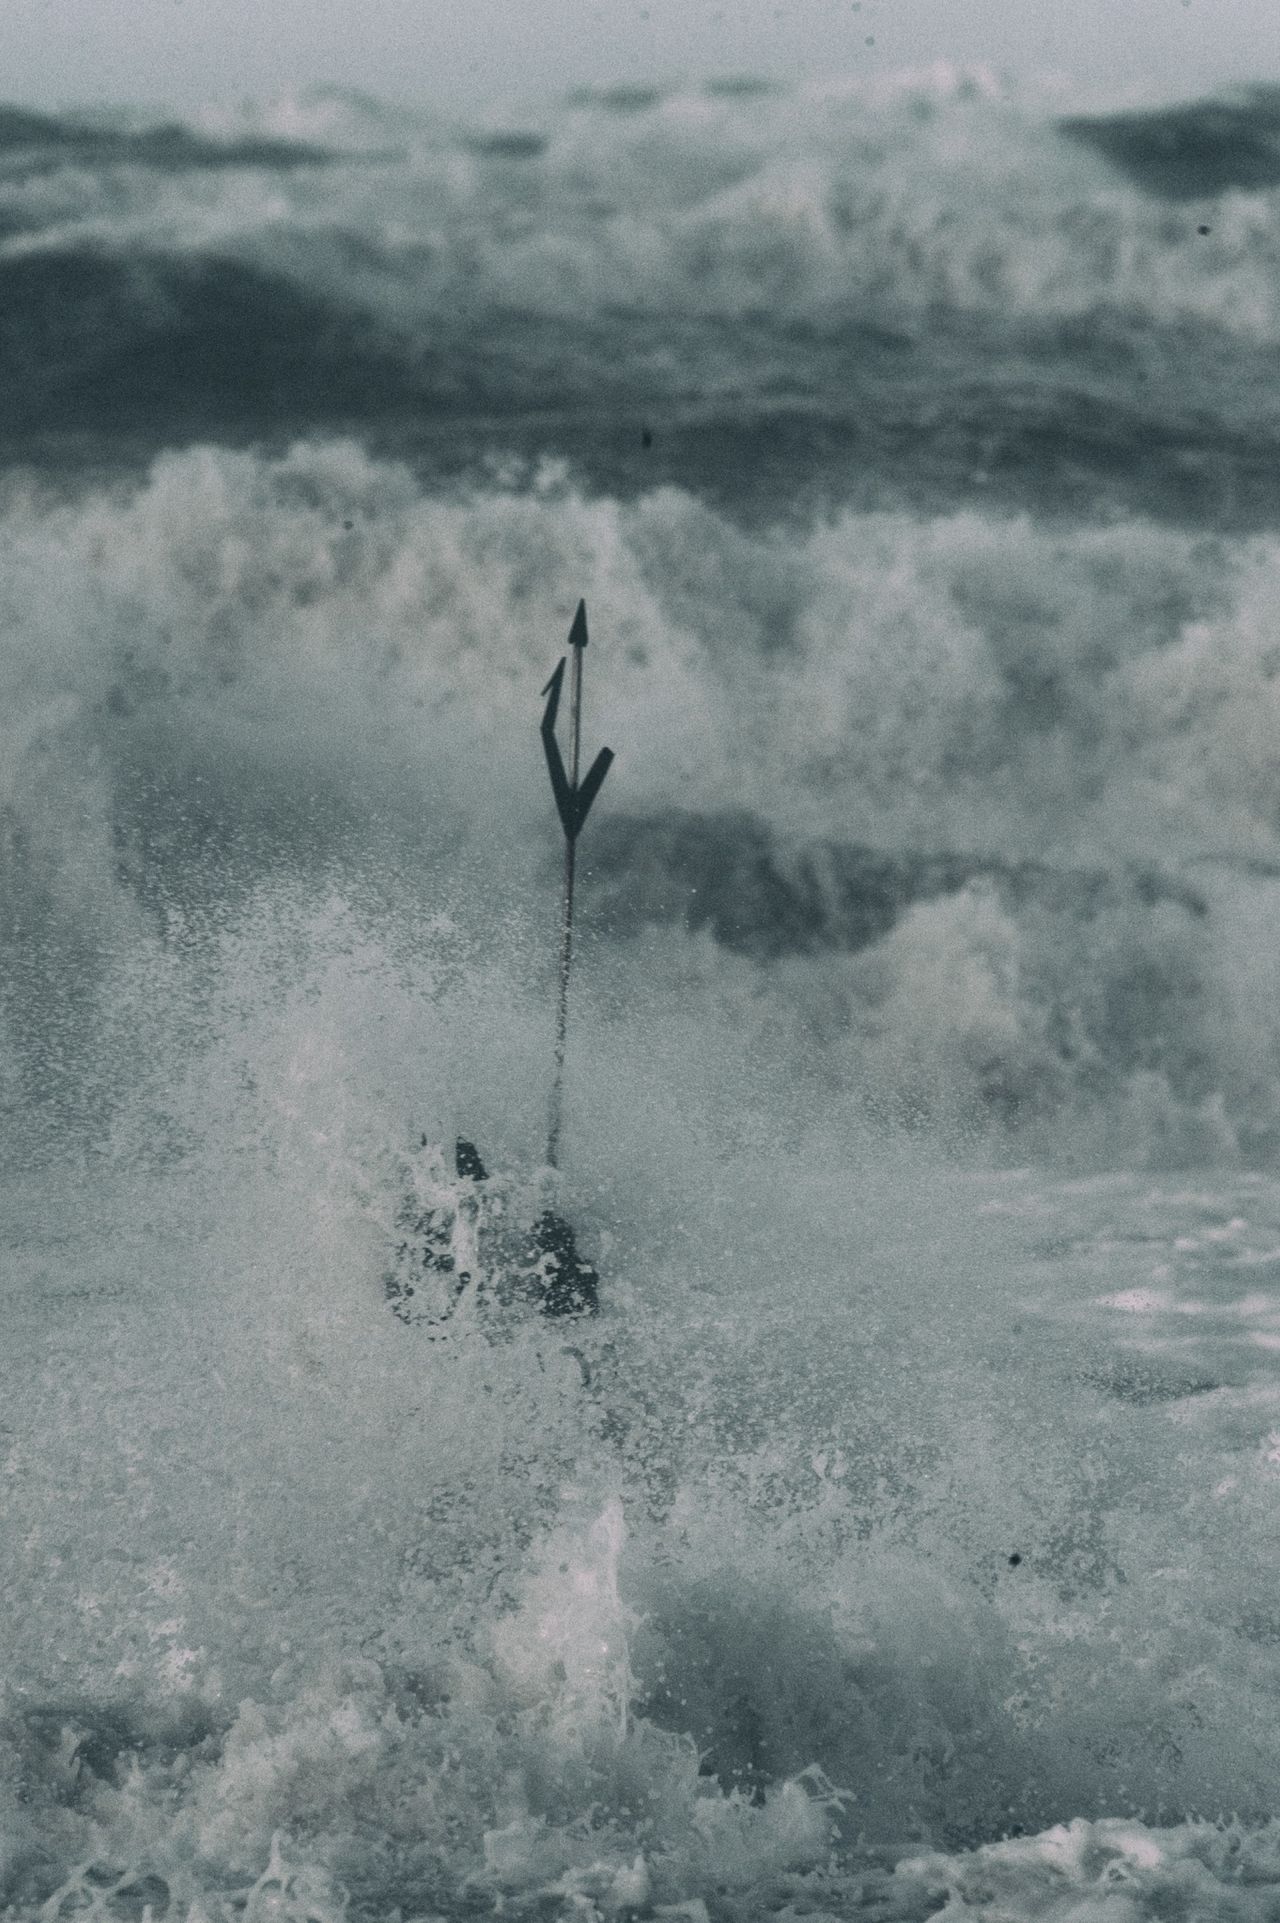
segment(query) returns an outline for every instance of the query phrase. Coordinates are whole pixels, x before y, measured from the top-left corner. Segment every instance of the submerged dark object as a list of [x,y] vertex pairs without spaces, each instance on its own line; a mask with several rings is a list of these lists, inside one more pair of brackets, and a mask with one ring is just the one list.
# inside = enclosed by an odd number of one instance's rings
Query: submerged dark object
[[598,1272],[582,1260],[577,1251],[575,1230],[567,1220],[548,1208],[543,1211],[531,1234],[530,1249],[535,1258],[533,1273],[537,1276],[538,1306],[541,1313],[548,1316],[574,1316],[598,1313]]
[[455,1168],[458,1176],[479,1181],[487,1180],[487,1172],[475,1144],[463,1138],[458,1138],[455,1147]]
[[469,1303],[488,1336],[529,1311],[549,1317],[570,1318],[599,1313],[599,1273],[579,1254],[574,1227],[557,1211],[545,1206],[530,1227],[512,1219],[511,1199],[503,1184],[490,1178],[476,1144],[460,1137],[453,1152],[455,1182],[449,1182],[438,1158],[431,1167],[425,1196],[418,1185],[402,1204],[395,1220],[401,1235],[392,1266],[384,1276],[384,1295],[394,1314],[406,1324],[426,1326],[433,1336],[446,1334],[457,1313]]

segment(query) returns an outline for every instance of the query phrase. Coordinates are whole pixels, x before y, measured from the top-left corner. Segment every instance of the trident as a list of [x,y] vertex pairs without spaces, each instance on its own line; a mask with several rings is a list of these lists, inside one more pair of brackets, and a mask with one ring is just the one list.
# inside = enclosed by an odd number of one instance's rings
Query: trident
[[576,839],[614,758],[613,751],[603,747],[580,783],[579,774],[583,653],[588,641],[585,601],[579,602],[568,640],[572,651],[571,702],[571,772],[567,775],[555,734],[556,723],[566,662],[563,656],[542,692],[547,701],[540,730],[555,800],[565,838],[563,909],[554,1069],[546,1162],[551,1169],[558,1167],[563,1104],[563,1077],[566,1047],[569,979],[571,969]]

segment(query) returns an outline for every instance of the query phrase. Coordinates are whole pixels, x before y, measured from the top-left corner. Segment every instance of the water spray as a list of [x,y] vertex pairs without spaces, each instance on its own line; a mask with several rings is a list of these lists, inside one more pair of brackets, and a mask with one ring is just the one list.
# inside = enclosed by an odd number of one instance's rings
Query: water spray
[[576,841],[614,757],[612,750],[602,747],[584,778],[579,782],[583,656],[588,640],[585,602],[580,600],[569,635],[572,663],[570,700],[571,718],[570,772],[566,773],[555,732],[566,662],[563,656],[542,692],[546,698],[541,733],[555,800],[565,838],[562,926],[554,1062],[546,1162],[551,1169],[558,1168],[563,1115],[563,1085],[567,1035],[569,982],[571,973]]

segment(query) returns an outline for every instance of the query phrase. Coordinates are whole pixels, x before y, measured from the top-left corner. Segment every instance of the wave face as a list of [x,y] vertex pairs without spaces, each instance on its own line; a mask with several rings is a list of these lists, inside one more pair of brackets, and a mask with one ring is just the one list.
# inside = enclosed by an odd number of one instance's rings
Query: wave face
[[1239,100],[1205,100],[1183,106],[1098,117],[1070,117],[1061,122],[1063,132],[1096,149],[1148,192],[1176,201],[1200,199],[1234,189],[1267,191],[1280,185],[1280,89],[1257,86]]
[[239,441],[353,428],[437,474],[469,470],[499,436],[509,452],[565,454],[602,485],[631,492],[661,477],[774,512],[795,499],[898,499],[936,505],[974,496],[1089,512],[1128,504],[1168,519],[1231,525],[1273,518],[1280,304],[1274,205],[1261,155],[1272,151],[1274,98],[1103,121],[1054,121],[984,85],[942,74],[879,89],[633,93],[582,98],[524,124],[465,131],[342,97],[195,127],[61,120],[10,111],[0,125],[0,259],[5,311],[0,418],[9,445],[39,464],[134,461],[194,435]]
[[[519,1917],[746,1923],[761,1916],[1272,1917],[1277,1899],[1275,1274],[1280,1244],[1280,512],[1273,375],[1280,338],[1274,95],[1064,121],[984,80],[937,74],[868,87],[627,89],[468,129],[343,94],[159,126],[140,114],[0,112],[0,1298],[0,1908],[17,1919]],[[589,1325],[482,1315],[456,1278],[481,1259],[449,1151],[474,1141],[522,1223],[543,1205],[563,857],[536,724],[580,596],[589,610],[584,751],[618,753],[582,838],[559,1200],[603,1284]],[[389,1313],[387,1269],[424,1194],[455,1237],[446,1329]]]

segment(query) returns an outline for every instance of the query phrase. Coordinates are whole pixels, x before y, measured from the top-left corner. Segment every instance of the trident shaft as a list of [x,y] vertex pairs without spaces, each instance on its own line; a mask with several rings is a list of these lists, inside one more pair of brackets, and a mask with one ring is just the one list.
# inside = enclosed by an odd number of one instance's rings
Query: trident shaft
[[569,636],[572,664],[570,694],[571,724],[570,771],[566,773],[555,732],[566,662],[563,657],[542,692],[547,701],[540,729],[554,796],[565,839],[563,907],[554,1067],[546,1161],[551,1168],[558,1167],[563,1108],[563,1079],[567,1037],[568,993],[572,956],[573,916],[576,841],[614,757],[611,749],[602,748],[584,778],[579,781],[583,654],[588,642],[585,602],[579,602]]

